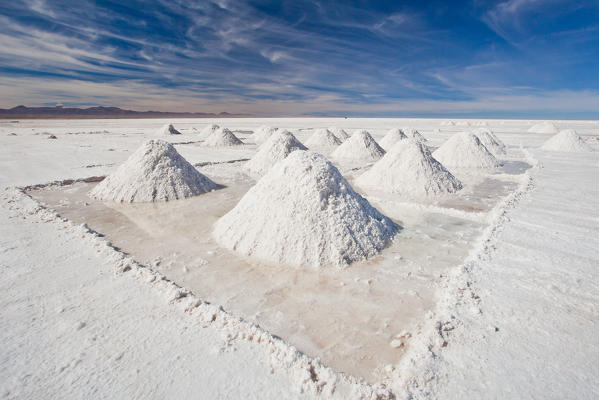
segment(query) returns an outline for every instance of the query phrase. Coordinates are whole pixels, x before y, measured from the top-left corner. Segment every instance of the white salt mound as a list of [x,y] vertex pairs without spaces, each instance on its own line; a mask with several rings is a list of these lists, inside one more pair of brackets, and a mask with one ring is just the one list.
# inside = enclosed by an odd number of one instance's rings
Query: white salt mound
[[274,164],[284,159],[291,153],[297,150],[308,150],[294,135],[287,131],[276,131],[260,148],[260,150],[245,164],[244,168],[247,173],[254,178],[258,178],[267,173]]
[[535,133],[551,133],[555,134],[558,133],[558,130],[554,124],[549,122],[544,122],[532,126],[532,127],[528,129],[528,132]]
[[202,129],[200,132],[200,138],[204,138],[205,139],[211,136],[212,134],[213,133],[220,128],[219,125],[214,124],[210,124]]
[[474,133],[479,139],[484,146],[495,156],[503,155],[506,153],[505,149],[505,145],[487,128],[478,128]]
[[261,144],[267,141],[272,135],[272,134],[278,130],[278,128],[277,128],[264,125],[259,127],[255,132],[254,130],[253,138],[255,143],[260,145]]
[[390,149],[399,141],[407,138],[407,137],[403,130],[398,128],[394,128],[389,130],[385,136],[378,142],[380,146],[387,151]]
[[343,142],[333,134],[330,130],[322,128],[315,131],[305,143],[306,146],[311,150],[319,152],[323,154],[328,154],[340,145]]
[[545,142],[541,148],[548,151],[573,152],[588,152],[593,150],[573,129],[567,129],[560,132]]
[[404,128],[403,130],[407,137],[410,137],[422,142],[427,142],[428,140],[417,130],[413,128]]
[[322,155],[309,151],[296,151],[275,165],[239,202],[236,207],[217,221],[214,228],[213,235],[221,246],[263,261],[294,266],[307,266],[319,268],[331,266],[342,266],[374,256],[386,246],[398,230],[398,226],[371,206],[367,200],[355,192],[338,170]]
[[453,135],[441,146],[433,153],[433,157],[443,164],[446,168],[494,168],[499,166],[498,161],[488,150],[474,134],[466,132],[461,132]]
[[329,129],[337,138],[343,142],[344,141],[350,137],[350,136],[344,129],[337,127],[330,127]]
[[236,146],[244,143],[227,128],[220,128],[215,131],[207,138],[203,144],[204,146],[215,147]]
[[149,202],[166,201],[190,197],[217,189],[218,185],[202,174],[192,165],[183,158],[170,143],[162,140],[149,140],[139,148],[114,172],[108,176],[102,181],[90,192],[90,196],[101,200],[121,202]]
[[376,161],[382,157],[385,153],[384,149],[380,147],[368,132],[364,130],[358,130],[335,150],[331,153],[331,157],[340,160],[367,162]]
[[397,194],[407,198],[418,198],[435,196],[458,192],[462,187],[462,183],[448,171],[432,156],[426,145],[410,137],[397,143],[369,170],[356,179],[356,185],[365,188],[370,188],[384,192]]
[[166,124],[157,131],[157,133],[159,136],[170,135],[175,135],[180,134],[182,133],[177,130],[176,130],[172,124]]

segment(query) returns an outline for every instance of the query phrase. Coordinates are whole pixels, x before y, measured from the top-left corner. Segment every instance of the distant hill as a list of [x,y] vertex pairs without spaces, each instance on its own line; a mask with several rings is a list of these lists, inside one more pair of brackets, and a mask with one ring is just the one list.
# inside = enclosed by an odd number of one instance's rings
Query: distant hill
[[52,107],[28,107],[22,105],[9,109],[0,109],[0,119],[82,119],[123,118],[226,118],[245,117],[252,116],[249,114],[233,114],[226,112],[214,113],[165,112],[155,111],[136,111],[123,109],[116,107],[101,107],[103,106],[84,108],[69,108],[60,106]]

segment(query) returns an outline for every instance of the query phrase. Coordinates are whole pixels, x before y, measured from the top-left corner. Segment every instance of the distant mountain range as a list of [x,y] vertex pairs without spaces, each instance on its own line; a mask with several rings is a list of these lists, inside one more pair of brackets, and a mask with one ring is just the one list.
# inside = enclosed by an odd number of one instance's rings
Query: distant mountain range
[[213,118],[217,117],[224,118],[245,117],[252,116],[249,114],[234,114],[223,112],[217,114],[213,113],[166,112],[154,111],[136,111],[123,109],[116,107],[103,107],[103,106],[84,108],[69,108],[60,106],[52,107],[28,107],[21,105],[10,109],[0,109],[0,119],[81,119],[124,118]]

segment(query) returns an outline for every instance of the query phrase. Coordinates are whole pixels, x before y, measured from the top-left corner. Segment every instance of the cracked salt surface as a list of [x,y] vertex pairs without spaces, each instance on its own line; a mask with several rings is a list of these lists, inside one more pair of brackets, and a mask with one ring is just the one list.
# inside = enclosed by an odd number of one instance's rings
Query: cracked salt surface
[[155,269],[207,301],[223,306],[227,311],[258,324],[310,356],[320,357],[325,364],[338,371],[346,372],[372,383],[383,379],[385,366],[396,365],[410,345],[410,336],[417,335],[428,312],[435,308],[440,277],[452,267],[461,264],[472,244],[486,225],[485,215],[503,197],[509,194],[517,183],[509,177],[527,168],[514,161],[493,177],[459,176],[466,185],[463,193],[443,203],[417,206],[413,203],[394,202],[388,197],[367,197],[374,205],[404,227],[394,242],[377,257],[342,269],[311,270],[261,264],[241,257],[217,246],[210,233],[214,222],[231,209],[254,183],[241,172],[243,163],[210,165],[199,170],[227,188],[188,199],[154,204],[128,204],[102,203],[86,196],[95,183],[78,183],[58,188],[50,187],[29,193],[77,224],[85,223],[138,261]]

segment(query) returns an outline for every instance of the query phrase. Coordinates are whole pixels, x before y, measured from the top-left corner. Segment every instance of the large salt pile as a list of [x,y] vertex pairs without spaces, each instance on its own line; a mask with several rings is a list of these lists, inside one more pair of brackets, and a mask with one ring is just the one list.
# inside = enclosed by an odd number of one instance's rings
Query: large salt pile
[[506,153],[505,149],[505,145],[487,128],[478,128],[474,133],[479,139],[484,146],[495,156],[503,155]]
[[227,128],[220,128],[215,131],[207,138],[203,144],[204,146],[217,147],[234,146],[243,144],[244,143]]
[[254,130],[253,138],[255,143],[257,144],[261,144],[267,141],[272,135],[272,134],[278,130],[278,128],[276,128],[264,125],[265,126],[260,126],[255,132]]
[[323,154],[328,154],[339,146],[343,142],[338,138],[329,130],[324,128],[322,129],[317,129],[304,144],[311,150],[319,152]]
[[446,168],[494,168],[500,165],[496,159],[473,133],[461,132],[453,135],[433,153],[433,157],[443,164]]
[[389,130],[385,136],[380,140],[379,145],[387,151],[390,149],[399,141],[408,138],[405,134],[402,129],[396,128],[392,128],[394,129]]
[[265,174],[271,167],[279,161],[284,159],[291,153],[297,150],[308,150],[292,133],[286,131],[277,131],[261,146],[259,151],[245,164],[244,168],[249,175],[255,178],[258,178]]
[[214,124],[210,124],[202,129],[200,132],[200,138],[207,138],[211,136],[212,134],[213,133],[220,128],[219,125]]
[[537,124],[536,124],[532,126],[532,127],[528,129],[528,132],[533,133],[550,133],[554,134],[558,133],[558,129],[557,128],[553,123],[549,122],[545,122]]
[[344,129],[337,127],[330,127],[329,129],[337,138],[343,142],[344,141],[350,137],[350,136]]
[[166,201],[190,197],[216,189],[218,185],[199,172],[177,152],[171,144],[162,140],[149,140],[140,147],[113,173],[108,176],[90,192],[91,196],[98,199],[122,202],[149,202]]
[[588,152],[593,150],[573,129],[567,129],[560,132],[545,142],[541,148],[548,151],[575,152]]
[[335,151],[331,153],[331,157],[340,160],[352,161],[369,162],[379,160],[385,153],[385,152],[366,130],[359,130],[339,146]]
[[410,138],[397,143],[369,170],[356,179],[356,184],[361,187],[370,188],[389,193],[397,194],[407,198],[418,198],[436,196],[456,192],[462,188],[462,183],[448,171],[432,156],[426,145],[416,139]]
[[213,234],[220,245],[244,255],[268,262],[297,266],[323,267],[332,266],[342,266],[374,256],[386,246],[398,230],[398,226],[371,206],[368,201],[355,192],[338,170],[322,155],[309,151],[296,151],[275,165],[239,202],[236,207],[216,222]]
[[419,131],[414,128],[404,128],[403,130],[407,137],[411,137],[417,140],[422,142],[426,142],[428,141]]
[[175,135],[180,134],[182,133],[177,130],[176,130],[172,124],[166,124],[157,131],[157,135],[161,136],[170,135]]

